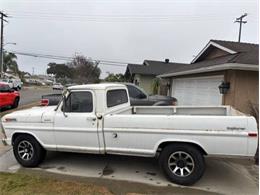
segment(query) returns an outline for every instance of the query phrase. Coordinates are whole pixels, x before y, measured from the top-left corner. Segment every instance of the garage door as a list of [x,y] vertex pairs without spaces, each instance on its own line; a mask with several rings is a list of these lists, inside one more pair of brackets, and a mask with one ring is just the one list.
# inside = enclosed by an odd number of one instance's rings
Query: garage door
[[172,96],[177,98],[178,100],[178,105],[221,105],[222,103],[222,96],[219,92],[218,86],[220,85],[224,78],[223,76],[213,76],[211,77],[202,77],[177,79],[173,79],[172,86]]

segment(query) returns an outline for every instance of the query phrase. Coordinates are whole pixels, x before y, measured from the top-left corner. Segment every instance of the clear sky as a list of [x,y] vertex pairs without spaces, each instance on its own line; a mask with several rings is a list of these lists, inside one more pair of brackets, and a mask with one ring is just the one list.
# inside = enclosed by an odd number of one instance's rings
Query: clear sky
[[[207,43],[211,39],[237,41],[239,25],[233,21],[242,14],[249,13],[245,19],[249,22],[242,27],[242,42],[258,43],[259,18],[258,9],[258,0],[0,0],[0,9],[10,16],[4,30],[4,42],[16,42],[17,45],[7,44],[4,49],[30,53],[57,55],[70,57],[79,54],[96,59],[103,59],[123,62],[142,63],[144,59],[155,60],[163,60],[168,57],[172,62],[190,62],[193,58]],[[65,62],[56,60],[18,55],[18,64],[20,69],[32,73],[33,66],[35,74],[45,74],[48,62]],[[109,72],[124,72],[126,65],[118,66],[111,66],[107,64],[100,64],[103,78]]]

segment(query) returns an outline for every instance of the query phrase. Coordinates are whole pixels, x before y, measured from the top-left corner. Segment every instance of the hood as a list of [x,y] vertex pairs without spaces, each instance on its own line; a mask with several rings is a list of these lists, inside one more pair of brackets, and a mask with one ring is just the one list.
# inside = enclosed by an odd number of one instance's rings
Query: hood
[[151,100],[162,101],[177,101],[177,99],[173,97],[160,95],[153,95],[149,96],[150,101]]
[[31,122],[29,123],[36,122],[42,122],[42,117],[44,113],[52,111],[57,107],[55,106],[46,106],[42,107],[32,107],[32,108],[19,111],[14,112],[6,115],[3,117],[2,116],[2,121],[5,122],[6,118],[16,119],[16,122]]

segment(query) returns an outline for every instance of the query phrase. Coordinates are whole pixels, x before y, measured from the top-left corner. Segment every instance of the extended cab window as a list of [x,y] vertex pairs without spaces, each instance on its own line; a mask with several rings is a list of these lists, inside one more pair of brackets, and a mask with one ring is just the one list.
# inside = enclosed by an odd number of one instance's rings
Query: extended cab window
[[109,90],[107,93],[107,107],[112,107],[118,105],[123,104],[128,102],[128,99],[126,90],[122,89],[117,89],[119,90]]
[[92,93],[90,92],[71,92],[67,99],[66,98],[65,107],[65,112],[92,112],[93,110],[93,102]]

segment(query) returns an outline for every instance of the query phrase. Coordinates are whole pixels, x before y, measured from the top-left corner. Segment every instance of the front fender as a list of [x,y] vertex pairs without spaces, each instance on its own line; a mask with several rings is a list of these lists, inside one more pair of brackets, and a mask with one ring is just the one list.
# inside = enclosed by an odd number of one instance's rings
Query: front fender
[[43,148],[48,149],[56,150],[56,148],[57,150],[56,145],[50,145],[46,144],[43,142],[42,141],[37,135],[32,132],[28,131],[13,131],[9,139],[8,137],[6,140],[8,144],[13,145],[14,140],[17,135],[20,134],[24,134],[29,135],[36,139],[37,141]]

